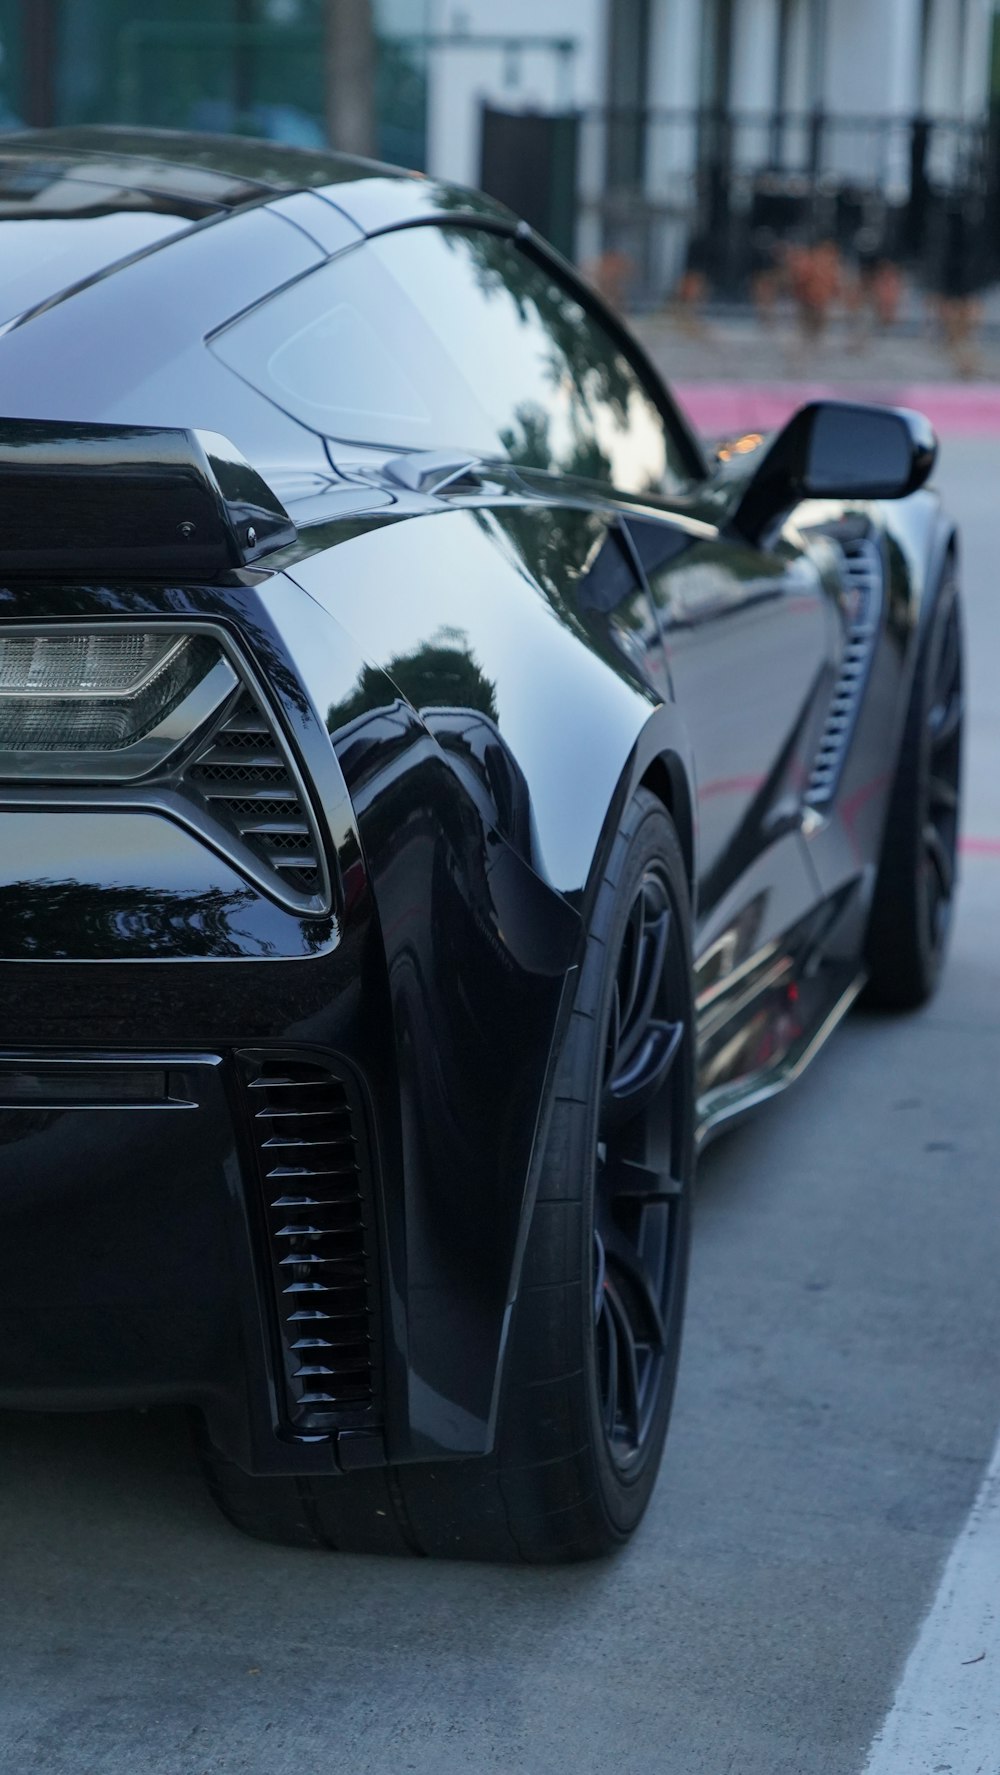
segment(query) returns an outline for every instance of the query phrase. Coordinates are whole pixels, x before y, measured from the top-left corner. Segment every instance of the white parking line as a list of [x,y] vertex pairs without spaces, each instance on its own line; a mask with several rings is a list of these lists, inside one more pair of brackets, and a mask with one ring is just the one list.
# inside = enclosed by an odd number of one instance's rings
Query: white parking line
[[892,1707],[870,1751],[864,1775],[1000,1775],[1000,1441],[968,1519],[952,1550],[933,1604],[908,1661]]

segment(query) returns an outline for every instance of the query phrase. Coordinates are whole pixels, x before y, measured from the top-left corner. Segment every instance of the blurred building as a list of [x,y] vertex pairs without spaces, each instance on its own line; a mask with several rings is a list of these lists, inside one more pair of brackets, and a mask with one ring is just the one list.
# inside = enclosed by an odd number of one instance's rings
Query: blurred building
[[[632,298],[657,300],[694,264],[719,289],[747,290],[769,239],[835,238],[844,248],[912,260],[936,252],[935,241],[972,238],[985,216],[1000,239],[1000,120],[996,0],[503,0],[373,0],[378,46],[376,142],[381,157],[446,177],[487,186],[578,259],[627,265]],[[0,0],[0,128],[103,122],[247,133],[320,148],[327,138],[323,16],[331,0]]]
[[[494,0],[432,0],[430,26],[443,45],[433,65],[428,153],[432,169],[474,182],[478,155],[478,106],[481,101],[546,109],[562,106],[681,112],[715,107],[734,113],[823,113],[831,122],[916,116],[966,120],[981,117],[990,100],[994,0],[507,0],[501,12],[505,49],[496,43],[499,13]],[[636,170],[625,164],[608,169],[612,181]]]
[[[325,0],[0,0],[0,128],[118,123],[214,132],[232,131],[288,141],[302,147],[321,147],[326,143],[323,41]],[[378,152],[388,159],[421,168],[425,161],[427,128],[426,41],[431,0],[373,0],[380,50],[376,103]]]
[[[558,220],[573,206],[573,251],[587,262],[609,257],[630,262],[642,293],[655,299],[674,283],[693,251],[719,284],[745,287],[764,235],[832,236],[845,246],[863,237],[865,249],[907,258],[923,250],[937,228],[936,210],[997,184],[998,130],[986,128],[995,91],[996,0],[505,0],[503,52],[490,39],[497,13],[492,0],[435,0],[430,17],[442,47],[429,66],[428,166],[495,190],[566,244]],[[573,143],[555,121],[573,116]]]

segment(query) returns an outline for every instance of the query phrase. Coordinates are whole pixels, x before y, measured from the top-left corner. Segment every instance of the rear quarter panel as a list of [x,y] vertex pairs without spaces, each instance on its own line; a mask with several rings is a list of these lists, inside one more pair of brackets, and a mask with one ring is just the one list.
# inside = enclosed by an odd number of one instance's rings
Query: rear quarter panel
[[[486,718],[526,787],[531,828],[515,833],[500,801],[494,807],[495,822],[547,886],[577,902],[585,890],[605,823],[633,749],[648,750],[652,739],[643,732],[652,722],[655,744],[686,759],[686,740],[672,710],[660,703],[629,656],[628,615],[617,623],[581,607],[577,590],[608,534],[612,520],[589,510],[539,507],[482,508],[371,526],[345,544],[296,563],[289,572],[347,632],[361,661],[384,672],[399,690],[419,680],[420,707],[444,709],[459,704]],[[341,714],[353,709],[360,683],[351,681],[340,688]],[[325,709],[334,725],[341,719],[336,698],[329,698]]]
[[352,799],[381,929],[385,988],[391,1008],[399,1106],[398,1137],[384,1157],[384,1211],[398,1369],[395,1396],[407,1395],[389,1435],[394,1459],[489,1447],[508,1317],[541,1149],[550,1073],[580,940],[585,897],[619,802],[659,748],[669,746],[672,715],[643,684],[606,616],[580,614],[574,588],[605,539],[610,519],[533,507],[514,514],[476,509],[367,527],[296,563],[290,573],[327,616],[322,637],[292,599],[279,619],[313,705],[328,728]]

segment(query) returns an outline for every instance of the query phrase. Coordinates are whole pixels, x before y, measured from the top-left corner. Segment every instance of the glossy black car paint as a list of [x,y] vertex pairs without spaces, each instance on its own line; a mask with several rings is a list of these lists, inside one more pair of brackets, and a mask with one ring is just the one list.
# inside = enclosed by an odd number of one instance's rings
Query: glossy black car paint
[[[0,339],[0,406],[7,418],[210,428],[227,436],[264,476],[299,525],[296,544],[217,581],[7,578],[0,590],[0,623],[152,621],[220,629],[255,679],[305,779],[326,843],[334,903],[325,916],[297,916],[162,801],[89,788],[67,795],[0,784],[0,1320],[0,1405],[68,1409],[181,1399],[204,1411],[213,1443],[253,1472],[301,1471],[480,1452],[491,1445],[507,1328],[543,1145],[549,1088],[589,905],[623,805],[642,782],[668,803],[685,852],[695,910],[703,1136],[791,1075],[853,992],[920,626],[953,536],[931,493],[891,506],[802,503],[755,546],[730,524],[754,458],[710,473],[683,422],[662,402],[689,473],[684,489],[659,499],[493,462],[435,494],[402,488],[386,451],[341,449],[295,421],[233,373],[205,343],[241,313],[370,233],[437,222],[477,224],[542,253],[489,201],[379,169],[245,144],[85,132],[12,142],[0,151],[0,179],[40,156],[75,169],[115,212],[151,202],[186,223],[167,241],[22,314]],[[364,1102],[370,1147],[369,1257],[377,1276],[376,1399],[320,1433],[292,1429],[286,1412],[240,1054],[334,1055]],[[839,543],[868,537],[885,567],[876,637],[834,802],[819,813],[804,798],[846,645],[847,607]]]

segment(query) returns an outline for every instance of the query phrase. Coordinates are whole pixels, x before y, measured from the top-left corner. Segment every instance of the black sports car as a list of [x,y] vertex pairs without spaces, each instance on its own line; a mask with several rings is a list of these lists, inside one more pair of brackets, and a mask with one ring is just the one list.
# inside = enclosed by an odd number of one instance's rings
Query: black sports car
[[602,1553],[630,1535],[650,1498],[670,1409],[681,1331],[694,1155],[710,1134],[795,1079],[857,996],[898,1008],[927,998],[939,972],[954,888],[963,726],[956,531],[926,489],[936,441],[917,414],[813,403],[771,442],[742,438],[708,459],[640,349],[617,320],[529,230],[487,199],[386,168],[244,142],[100,131],[9,137],[0,150],[0,1006],[0,1406],[37,1411],[190,1404],[211,1489],[230,1518],[257,1535],[324,1546],[542,1560]]

